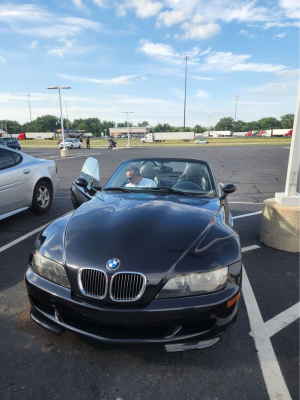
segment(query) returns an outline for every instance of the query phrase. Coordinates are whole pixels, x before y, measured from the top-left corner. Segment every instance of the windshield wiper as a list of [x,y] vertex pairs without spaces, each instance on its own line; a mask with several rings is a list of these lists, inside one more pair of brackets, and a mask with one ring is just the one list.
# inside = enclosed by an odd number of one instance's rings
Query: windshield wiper
[[148,189],[154,190],[160,193],[164,193],[169,194],[169,193],[174,194],[178,194],[193,197],[193,196],[198,193],[194,193],[196,194],[189,193],[175,189],[171,188],[150,188]]
[[105,188],[102,190],[107,191],[115,191],[128,192],[132,193],[132,190],[126,188],[120,187],[112,187],[108,188]]

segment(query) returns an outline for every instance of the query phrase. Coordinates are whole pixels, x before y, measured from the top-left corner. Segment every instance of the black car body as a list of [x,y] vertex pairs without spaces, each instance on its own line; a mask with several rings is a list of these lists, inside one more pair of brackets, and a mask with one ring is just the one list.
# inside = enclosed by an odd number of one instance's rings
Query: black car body
[[18,140],[14,138],[10,138],[6,137],[7,138],[2,138],[3,141],[5,141],[6,145],[11,148],[17,150],[21,150],[21,146]]
[[[242,275],[241,251],[239,238],[233,227],[226,195],[236,189],[232,183],[221,187],[216,180],[208,163],[201,162],[211,186],[203,195],[180,191],[176,187],[194,187],[191,177],[186,178],[187,174],[178,174],[170,168],[168,159],[150,160],[141,159],[129,160],[141,164],[140,175],[150,177],[151,170],[157,174],[153,179],[159,178],[155,188],[132,190],[128,186],[116,187],[117,179],[127,165],[128,161],[122,163],[102,190],[96,159],[89,158],[85,165],[92,160],[88,168],[83,168],[80,178],[73,182],[71,193],[75,211],[57,220],[46,228],[37,239],[26,270],[25,279],[32,308],[31,316],[34,321],[54,333],[59,334],[67,330],[111,343],[161,343],[167,351],[180,351],[188,349],[207,347],[217,342],[229,324],[236,319],[240,295]],[[195,160],[180,159],[180,164],[194,167]],[[48,275],[46,266],[57,270],[53,276]],[[208,287],[219,287],[209,293]],[[174,179],[179,181],[174,184],[169,184]]]

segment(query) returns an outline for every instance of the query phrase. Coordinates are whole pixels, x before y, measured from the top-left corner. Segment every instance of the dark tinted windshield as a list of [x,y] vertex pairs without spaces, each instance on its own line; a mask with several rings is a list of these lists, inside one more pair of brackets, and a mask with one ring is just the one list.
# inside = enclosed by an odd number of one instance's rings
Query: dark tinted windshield
[[196,160],[148,159],[143,160],[131,160],[125,161],[119,166],[106,185],[104,189],[115,188],[125,188],[131,190],[145,191],[152,190],[164,192],[168,189],[189,193],[189,194],[215,196],[215,190],[214,183],[209,165],[204,162]]

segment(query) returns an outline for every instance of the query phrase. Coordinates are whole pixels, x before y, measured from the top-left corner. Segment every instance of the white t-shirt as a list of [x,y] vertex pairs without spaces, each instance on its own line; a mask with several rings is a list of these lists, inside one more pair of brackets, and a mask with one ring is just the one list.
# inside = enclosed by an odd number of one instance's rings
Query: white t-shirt
[[157,187],[156,183],[151,179],[146,178],[142,178],[142,180],[136,184],[133,184],[130,182],[125,185],[125,187]]

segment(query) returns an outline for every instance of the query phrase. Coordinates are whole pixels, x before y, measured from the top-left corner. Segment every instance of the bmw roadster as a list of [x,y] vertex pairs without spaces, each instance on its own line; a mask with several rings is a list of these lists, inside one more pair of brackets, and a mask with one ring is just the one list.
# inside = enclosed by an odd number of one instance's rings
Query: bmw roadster
[[31,318],[37,323],[55,334],[60,334],[67,330],[109,343],[160,343],[168,351],[180,351],[211,346],[218,341],[228,326],[236,320],[242,281],[242,268],[240,240],[233,227],[232,217],[228,206],[227,195],[237,190],[234,184],[221,185],[216,179],[209,164],[196,159],[144,158],[127,160],[121,163],[103,188],[100,183],[99,162],[93,158],[87,158],[79,177],[72,184],[71,197],[75,210],[52,223],[38,236],[26,270],[25,279],[31,305]]

